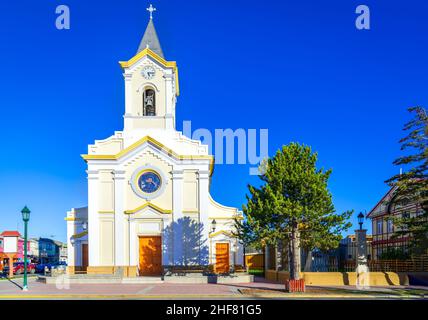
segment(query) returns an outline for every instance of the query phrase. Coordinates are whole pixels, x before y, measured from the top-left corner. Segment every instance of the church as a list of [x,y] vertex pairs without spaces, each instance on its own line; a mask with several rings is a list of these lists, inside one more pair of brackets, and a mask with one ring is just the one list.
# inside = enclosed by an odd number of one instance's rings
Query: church
[[88,147],[88,153],[82,156],[87,165],[88,207],[71,209],[66,215],[68,246],[68,274],[84,273],[91,274],[113,274],[125,277],[162,276],[175,267],[207,269],[218,274],[233,273],[235,269],[243,265],[243,246],[233,234],[235,219],[242,219],[242,213],[238,209],[224,206],[214,201],[210,194],[210,186],[214,168],[214,157],[208,153],[208,145],[203,145],[201,141],[189,139],[176,129],[176,105],[180,92],[177,62],[166,60],[153,21],[153,13],[156,9],[149,5],[150,18],[136,55],[129,60],[120,62],[125,82],[125,107],[123,131],[117,131],[110,137],[104,140],[97,140]]

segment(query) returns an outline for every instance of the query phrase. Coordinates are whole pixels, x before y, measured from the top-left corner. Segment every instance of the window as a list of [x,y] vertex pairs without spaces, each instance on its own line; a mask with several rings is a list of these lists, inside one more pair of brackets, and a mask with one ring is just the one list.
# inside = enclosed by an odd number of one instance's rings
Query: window
[[392,220],[388,220],[387,223],[387,232],[389,233],[393,233],[394,231],[394,227],[393,222]]
[[381,219],[377,221],[377,225],[376,230],[377,230],[377,234],[382,234],[383,232],[383,219],[382,221]]
[[409,212],[405,212],[402,214],[402,218],[405,219],[406,219],[410,218],[410,213]]
[[156,98],[155,91],[151,89],[147,89],[144,93],[143,100],[143,106],[144,104],[143,111],[143,115],[146,116],[156,116]]

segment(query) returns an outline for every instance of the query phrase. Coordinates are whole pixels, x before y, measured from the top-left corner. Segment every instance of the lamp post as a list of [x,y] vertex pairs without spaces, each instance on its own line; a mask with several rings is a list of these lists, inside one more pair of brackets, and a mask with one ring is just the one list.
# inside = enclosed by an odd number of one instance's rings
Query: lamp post
[[362,226],[364,222],[364,215],[361,211],[358,216],[358,223],[360,227],[360,230],[362,230]]
[[211,229],[209,233],[209,247],[210,245],[209,252],[209,262],[211,265],[212,261],[212,242],[211,235],[215,233],[216,229],[216,227],[217,223],[215,219],[214,219],[211,224]]
[[215,219],[212,221],[211,228],[211,233],[215,233],[216,229],[216,225],[217,223]]
[[28,245],[28,223],[30,219],[30,215],[31,211],[25,206],[23,210],[21,211],[22,215],[22,218],[24,222],[24,274],[23,291],[28,291],[27,266],[27,257],[28,251],[27,253]]
[[369,275],[369,271],[367,259],[367,245],[366,234],[367,230],[363,229],[363,225],[365,216],[361,211],[357,217],[358,218],[359,230],[355,230],[357,246],[356,255],[356,260],[357,266],[356,271],[357,277],[356,281],[356,285],[358,289],[365,289],[369,288],[370,282]]

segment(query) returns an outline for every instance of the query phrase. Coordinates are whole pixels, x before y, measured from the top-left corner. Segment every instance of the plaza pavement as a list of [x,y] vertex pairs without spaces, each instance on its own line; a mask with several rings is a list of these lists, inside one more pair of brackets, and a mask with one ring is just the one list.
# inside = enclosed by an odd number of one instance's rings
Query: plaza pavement
[[284,285],[267,282],[260,278],[253,283],[239,284],[174,284],[170,283],[148,284],[77,284],[68,285],[63,283],[57,285],[38,282],[32,277],[29,281],[29,292],[21,291],[22,279],[9,280],[5,279],[0,280],[0,300],[25,299],[47,300],[52,299],[105,299],[121,300],[126,299],[142,299],[185,300],[212,299],[304,299],[423,299],[428,298],[428,287],[375,287],[362,292],[351,286],[345,287],[308,287],[305,294],[289,294],[284,292]]

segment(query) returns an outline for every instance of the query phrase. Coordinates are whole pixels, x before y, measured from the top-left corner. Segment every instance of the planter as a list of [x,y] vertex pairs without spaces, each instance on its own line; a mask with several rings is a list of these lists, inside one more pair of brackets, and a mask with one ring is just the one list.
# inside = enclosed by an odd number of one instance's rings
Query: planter
[[285,291],[290,293],[301,292],[305,292],[305,284],[304,279],[299,279],[301,280],[287,280],[285,283]]

